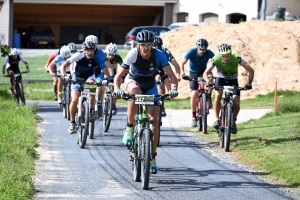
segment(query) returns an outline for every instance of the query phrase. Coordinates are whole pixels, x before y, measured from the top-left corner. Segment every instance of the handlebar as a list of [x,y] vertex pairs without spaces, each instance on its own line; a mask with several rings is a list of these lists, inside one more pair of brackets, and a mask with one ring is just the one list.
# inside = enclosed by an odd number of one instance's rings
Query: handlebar
[[[19,74],[28,73],[30,72],[25,71],[21,71],[23,72],[15,73],[15,76]],[[10,75],[9,74],[5,74],[5,77],[10,77]]]
[[[131,100],[135,100],[135,94],[122,93],[124,94],[120,97],[118,98],[121,98],[127,101]],[[154,96],[154,97],[158,97],[160,101],[168,100],[172,100],[172,99],[169,94],[160,94],[162,95],[157,94],[155,95]],[[115,93],[114,92],[113,96],[117,95]]]

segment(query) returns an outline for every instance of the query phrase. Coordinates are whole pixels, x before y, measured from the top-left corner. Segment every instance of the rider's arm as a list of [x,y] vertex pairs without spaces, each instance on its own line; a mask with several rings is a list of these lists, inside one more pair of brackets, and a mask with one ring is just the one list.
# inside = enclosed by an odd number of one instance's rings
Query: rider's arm
[[110,74],[107,68],[103,68],[105,69],[102,69],[103,75],[104,73],[104,78],[108,78],[110,75]]
[[106,60],[104,63],[109,72],[109,73],[112,77],[114,75],[114,71],[112,66],[109,60]]
[[171,80],[171,89],[177,90],[178,86],[178,82],[176,77],[173,72],[170,66],[171,65],[168,65],[163,68],[166,73]]
[[120,87],[123,82],[122,78],[126,73],[127,71],[128,70],[123,67],[120,67],[114,79],[114,87],[115,91],[119,89],[120,89]]
[[3,74],[5,74],[5,70],[7,63],[8,65],[9,58],[10,57],[6,56],[5,62],[4,62],[2,70]]
[[209,82],[211,82],[209,76],[209,74],[211,74],[213,69],[215,66],[213,62],[213,58],[210,63],[209,64],[209,65],[204,72],[203,75],[204,80],[208,83]]
[[54,74],[51,69],[55,67],[54,66],[57,64],[53,61],[48,65],[47,70],[48,70],[50,75],[53,76]]
[[171,61],[171,64],[175,67],[175,71],[178,81],[182,80],[181,79],[181,74],[179,65],[175,59]]
[[185,74],[184,67],[184,66],[187,62],[188,61],[184,56],[181,62],[181,70],[182,74]]
[[246,62],[241,65],[249,72],[249,83],[251,84],[254,78],[254,71],[252,67]]
[[171,83],[168,77],[164,79],[163,82],[165,85],[168,91],[172,90],[171,89]]
[[27,70],[28,68],[29,70],[29,64],[28,63],[23,56],[19,54],[19,57],[21,61],[25,64]]

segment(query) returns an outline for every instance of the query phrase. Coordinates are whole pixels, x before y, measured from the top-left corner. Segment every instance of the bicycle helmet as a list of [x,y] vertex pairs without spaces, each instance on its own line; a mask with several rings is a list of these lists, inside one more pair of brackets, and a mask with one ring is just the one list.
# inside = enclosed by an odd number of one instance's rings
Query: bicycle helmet
[[196,47],[199,49],[207,49],[208,45],[208,44],[207,40],[200,38],[202,39],[199,39],[196,43]]
[[154,42],[153,43],[155,47],[161,49],[163,44],[163,43],[162,39],[158,36],[155,36],[154,38]]
[[150,31],[147,30],[143,30],[139,32],[136,37],[136,41],[139,43],[145,42],[149,42],[153,43],[154,39],[154,34]]
[[75,43],[72,42],[68,44],[68,46],[71,52],[74,51],[78,50],[77,49]]
[[105,51],[107,54],[116,55],[118,51],[118,48],[116,44],[115,43],[111,43],[107,45],[105,49]]
[[65,45],[62,47],[61,47],[60,51],[60,55],[62,55],[64,57],[70,57],[71,53],[69,47]]
[[82,43],[82,49],[86,49],[84,50],[91,49],[95,49],[96,48],[96,44],[90,41],[86,41]]
[[90,41],[96,44],[98,44],[98,38],[97,37],[93,35],[90,35],[85,38],[85,42],[89,42]]
[[227,54],[231,53],[231,49],[230,45],[223,43],[225,44],[221,44],[218,48],[219,54],[224,55],[222,54]]
[[18,55],[19,54],[19,50],[16,48],[11,49],[11,53],[10,51],[11,55]]

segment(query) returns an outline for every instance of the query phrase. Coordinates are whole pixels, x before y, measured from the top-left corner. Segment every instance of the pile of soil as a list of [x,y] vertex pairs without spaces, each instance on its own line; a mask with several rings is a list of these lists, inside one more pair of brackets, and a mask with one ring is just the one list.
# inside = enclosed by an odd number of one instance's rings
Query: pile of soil
[[[277,82],[277,88],[281,90],[293,90],[300,91],[300,82],[297,81],[300,79],[300,21],[287,21],[283,22],[252,20],[254,21],[243,22],[239,24],[227,24],[216,22],[205,23],[198,26],[185,25],[170,31],[162,35],[164,46],[170,50],[180,65],[183,56],[190,47],[195,47],[196,41],[201,38],[205,38],[209,42],[209,47],[216,55],[218,46],[223,43],[231,45],[233,52],[237,53],[253,67],[255,73],[252,90],[245,92],[241,92],[241,98],[252,98],[259,94],[266,94],[273,91]],[[184,98],[189,96],[189,85],[188,81],[182,80],[179,84],[179,90],[180,98]],[[248,79],[248,73],[241,65],[239,68],[239,83],[241,86],[247,83]],[[189,74],[189,62],[185,66],[185,74]]]

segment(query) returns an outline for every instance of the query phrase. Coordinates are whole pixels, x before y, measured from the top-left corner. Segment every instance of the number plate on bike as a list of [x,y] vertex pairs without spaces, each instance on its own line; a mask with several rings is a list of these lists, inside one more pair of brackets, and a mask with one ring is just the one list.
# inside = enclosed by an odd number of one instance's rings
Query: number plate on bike
[[139,104],[150,105],[154,105],[154,101],[155,97],[154,95],[135,95],[135,104]]
[[90,89],[84,89],[82,93],[85,94],[86,94],[90,93]]
[[224,91],[226,92],[233,93],[234,89],[234,86],[224,86]]

